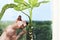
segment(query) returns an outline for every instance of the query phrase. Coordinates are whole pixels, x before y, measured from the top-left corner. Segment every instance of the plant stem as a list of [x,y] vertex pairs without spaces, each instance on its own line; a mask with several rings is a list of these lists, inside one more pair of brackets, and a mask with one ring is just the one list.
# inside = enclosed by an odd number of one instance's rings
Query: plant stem
[[30,22],[29,31],[29,37],[30,39],[28,40],[33,40],[33,34],[32,30],[33,32],[32,27],[32,9],[34,8],[31,8],[30,11],[30,20],[31,18]]
[[32,23],[32,7],[30,10],[30,20],[31,18],[30,22],[30,26]]
[[21,10],[20,10],[22,13],[26,15],[29,19],[29,25],[27,26],[30,26],[31,20],[30,16]]

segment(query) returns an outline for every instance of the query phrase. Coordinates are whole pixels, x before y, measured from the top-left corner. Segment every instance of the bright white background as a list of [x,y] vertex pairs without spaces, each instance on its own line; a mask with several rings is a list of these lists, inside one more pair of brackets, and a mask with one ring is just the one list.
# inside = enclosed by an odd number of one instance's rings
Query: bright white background
[[53,36],[53,39],[51,40],[60,40],[60,0],[53,0],[53,2],[51,3],[53,3],[52,7],[53,11],[52,9],[53,15],[52,19],[53,21],[52,27],[53,31],[53,34],[52,32]]

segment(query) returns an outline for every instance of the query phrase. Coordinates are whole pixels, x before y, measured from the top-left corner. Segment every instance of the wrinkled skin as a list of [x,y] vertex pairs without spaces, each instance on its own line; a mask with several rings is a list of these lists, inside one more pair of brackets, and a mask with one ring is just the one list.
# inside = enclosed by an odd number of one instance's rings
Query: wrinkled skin
[[[26,24],[26,22],[24,21],[18,21],[14,23],[13,24],[8,26],[4,31],[0,37],[0,40],[17,40],[20,36],[25,34],[26,32],[27,31],[22,28],[25,28]],[[23,29],[22,32],[20,32],[17,36],[16,34],[16,30],[19,29]]]

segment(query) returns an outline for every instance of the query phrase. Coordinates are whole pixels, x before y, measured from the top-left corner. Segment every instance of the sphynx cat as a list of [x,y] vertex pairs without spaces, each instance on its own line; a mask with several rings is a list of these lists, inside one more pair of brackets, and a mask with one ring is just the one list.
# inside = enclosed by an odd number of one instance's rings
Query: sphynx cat
[[[17,39],[26,33],[26,30],[23,28],[25,28],[27,24],[26,25],[26,21],[24,21],[21,19],[21,15],[20,17],[19,15],[15,23],[12,24],[8,26],[7,27],[4,31],[0,37],[0,40],[19,40]],[[17,29],[22,29],[22,33],[21,31],[17,36],[16,31]]]

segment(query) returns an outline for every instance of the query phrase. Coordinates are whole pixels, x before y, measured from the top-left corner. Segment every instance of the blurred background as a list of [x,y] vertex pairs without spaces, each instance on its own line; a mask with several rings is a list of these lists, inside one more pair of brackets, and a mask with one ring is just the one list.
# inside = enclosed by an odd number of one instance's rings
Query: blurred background
[[[52,10],[51,12],[52,8],[51,10],[52,5],[51,7],[52,3],[51,0],[49,3],[43,4],[42,4],[38,7],[33,9],[33,14],[32,18],[33,22],[32,21],[33,27],[33,39],[36,40],[52,40],[52,30],[51,26],[52,22]],[[9,25],[13,23],[14,23],[14,22],[17,18],[20,14],[21,15],[23,20],[25,20],[29,22],[28,17],[23,14],[19,11],[17,11],[12,8],[8,9],[7,9],[4,14],[0,22],[0,35],[1,35],[4,29]],[[13,1],[15,0],[0,0],[0,12],[2,8],[5,4],[15,3]],[[21,37],[22,38],[18,40],[29,40],[28,36],[27,35],[29,34],[25,34],[25,35]],[[23,11],[29,15],[29,13],[28,9],[24,10]],[[19,31],[21,30],[17,30],[17,33],[21,32]],[[28,0],[24,0],[27,2],[28,2]],[[38,0],[41,1],[43,0]],[[26,29],[28,29],[27,27]]]

